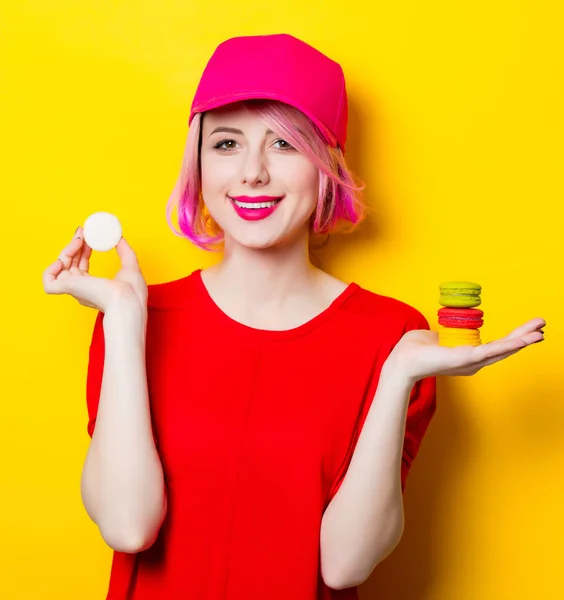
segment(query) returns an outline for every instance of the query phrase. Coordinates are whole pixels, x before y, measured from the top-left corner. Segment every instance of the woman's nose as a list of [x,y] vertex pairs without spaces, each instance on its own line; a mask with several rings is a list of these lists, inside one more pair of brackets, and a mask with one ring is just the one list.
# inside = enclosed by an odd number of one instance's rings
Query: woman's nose
[[266,157],[263,150],[256,150],[249,150],[246,154],[242,169],[241,179],[243,183],[250,185],[268,184],[269,178]]

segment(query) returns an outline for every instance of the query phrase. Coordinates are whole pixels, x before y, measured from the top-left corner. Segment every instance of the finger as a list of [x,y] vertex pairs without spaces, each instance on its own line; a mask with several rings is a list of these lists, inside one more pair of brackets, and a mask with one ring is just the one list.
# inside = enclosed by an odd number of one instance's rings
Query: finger
[[[471,365],[463,365],[463,370],[461,373],[458,369],[449,374],[464,374],[462,375],[474,374],[483,368],[490,365],[505,359],[514,354],[518,353],[518,352],[524,348],[522,347],[492,357],[475,364]],[[471,366],[471,371],[469,374],[467,371],[468,366]]]
[[483,344],[479,346],[474,347],[472,351],[472,363],[476,365],[510,352],[516,351],[527,346],[528,344],[520,338],[505,340],[500,340]]
[[73,297],[84,305],[100,309],[104,304],[109,292],[107,279],[94,277],[88,274],[72,274],[68,271],[62,270],[60,277],[47,285],[49,294],[67,294]]
[[524,348],[519,348],[514,350],[491,358],[483,362],[479,367],[480,368],[490,365],[505,359],[512,355],[517,353]]
[[78,265],[82,255],[83,249],[83,242],[79,250],[73,257],[71,261],[71,264],[69,268],[69,271],[74,274],[80,274]]
[[503,340],[512,339],[517,337],[521,337],[531,332],[540,330],[546,325],[546,321],[541,318],[535,318],[520,326],[503,338]]
[[80,238],[75,238],[73,237],[72,241],[67,245],[59,255],[59,259],[62,263],[65,269],[69,269],[72,263],[73,258],[80,249],[82,245],[83,240]]
[[89,272],[90,260],[92,253],[92,248],[84,241],[82,249],[81,257],[78,266],[79,270],[83,272]]
[[84,245],[83,240],[83,227],[78,227],[74,234],[74,238],[80,238],[82,241],[80,249],[75,254],[72,258],[70,268],[74,267],[78,269],[78,267],[83,250]]
[[467,364],[453,370],[447,371],[441,374],[450,375],[473,375],[485,367],[500,361],[520,351],[523,348],[520,348],[488,359],[472,365]]
[[516,350],[523,348],[529,345],[540,341],[544,339],[544,334],[539,331],[535,330],[515,337],[505,338],[492,342],[487,343],[477,347],[474,353],[477,361],[478,362]]
[[42,278],[44,289],[47,293],[61,293],[54,290],[58,287],[53,283],[56,283],[57,277],[63,269],[63,263],[58,259],[46,268],[43,273]]
[[130,267],[137,268],[139,267],[137,257],[134,251],[123,236],[118,243],[116,247],[117,252],[121,261],[122,267]]

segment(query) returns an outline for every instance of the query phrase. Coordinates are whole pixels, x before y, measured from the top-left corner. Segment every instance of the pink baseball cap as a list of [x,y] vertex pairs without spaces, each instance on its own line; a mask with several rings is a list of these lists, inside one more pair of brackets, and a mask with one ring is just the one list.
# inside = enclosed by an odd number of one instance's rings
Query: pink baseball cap
[[273,34],[273,35],[237,37],[226,40],[218,46],[207,64],[200,81],[192,105],[189,120],[191,124],[194,115],[235,102],[254,99],[276,100],[295,107],[310,118],[319,128],[330,145],[334,147],[338,145],[344,153],[347,133],[348,103],[344,75],[340,65],[313,47],[288,34]]

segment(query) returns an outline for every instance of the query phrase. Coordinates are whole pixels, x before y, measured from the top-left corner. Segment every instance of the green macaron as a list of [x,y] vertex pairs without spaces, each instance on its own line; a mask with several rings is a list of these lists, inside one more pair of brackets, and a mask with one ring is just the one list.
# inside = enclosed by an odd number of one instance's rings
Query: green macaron
[[482,287],[478,284],[466,281],[452,281],[450,282],[445,282],[440,285],[440,293],[439,304],[445,307],[454,308],[471,308],[481,305],[481,293]]

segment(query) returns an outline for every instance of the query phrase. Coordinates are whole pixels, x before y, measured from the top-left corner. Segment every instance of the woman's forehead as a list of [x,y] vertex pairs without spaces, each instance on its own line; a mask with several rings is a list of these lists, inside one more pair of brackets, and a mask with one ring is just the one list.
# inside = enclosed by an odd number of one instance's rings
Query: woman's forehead
[[203,116],[205,121],[215,124],[220,121],[235,120],[260,121],[261,118],[257,110],[246,104],[242,103],[234,103],[207,111]]

